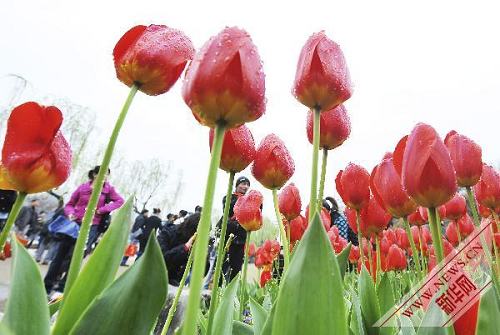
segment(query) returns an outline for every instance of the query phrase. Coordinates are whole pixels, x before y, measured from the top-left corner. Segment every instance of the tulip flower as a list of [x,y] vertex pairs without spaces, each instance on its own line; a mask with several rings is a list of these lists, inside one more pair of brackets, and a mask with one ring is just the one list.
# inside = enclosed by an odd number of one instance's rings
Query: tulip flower
[[213,128],[218,124],[222,124],[227,128],[233,128],[245,123],[254,121],[261,117],[265,110],[265,89],[264,74],[261,61],[256,47],[253,43],[248,33],[236,27],[227,27],[216,36],[210,39],[196,55],[188,68],[182,92],[183,98],[192,111],[193,115],[200,124]]
[[417,209],[416,211],[408,216],[408,220],[411,225],[421,226],[426,224],[426,222],[420,213],[421,212]]
[[[403,155],[401,170],[402,182],[408,194],[415,202],[421,206],[429,208],[435,208],[447,202],[456,193],[457,185],[454,168],[448,150],[436,132],[431,126],[421,123],[416,125],[406,142],[406,145],[399,145],[394,153],[394,160],[397,168],[396,161],[401,161],[400,157]],[[404,152],[400,152],[403,146],[404,146]]]
[[480,146],[466,136],[459,134],[455,131],[450,131],[446,136],[444,142],[449,152],[456,174],[458,186],[463,187],[467,187],[474,186],[479,180],[481,176],[483,164],[482,163],[482,151]]
[[[330,214],[326,208],[321,208],[321,211],[319,212],[321,221],[324,227],[326,232],[330,229],[332,223],[331,222],[331,218]],[[305,217],[306,219],[310,217],[309,214],[309,206],[307,206],[306,209],[305,213]],[[308,223],[309,225],[309,221],[307,221]]]
[[148,26],[140,25],[132,28],[123,35],[116,45],[113,51],[114,63],[118,79],[129,87],[136,85],[143,93],[154,96],[167,92],[175,83],[182,73],[188,61],[193,58],[195,50],[190,39],[180,31],[168,27],[163,25],[150,25]]
[[482,174],[480,180],[474,187],[474,191],[477,201],[480,205],[485,207],[493,211],[500,207],[500,177],[498,173],[491,166],[484,164]]
[[347,207],[358,211],[367,205],[370,199],[370,176],[367,170],[360,166],[352,163],[349,163],[345,170],[340,170],[335,179],[337,191]]
[[[344,141],[349,137],[351,129],[350,119],[344,106],[339,104],[338,106],[330,110],[321,113],[320,120],[320,147],[327,150],[332,150],[343,144]],[[313,115],[312,111],[309,111],[307,117],[307,136],[310,143],[313,144]]]
[[310,108],[325,111],[333,108],[350,98],[352,91],[349,73],[344,56],[339,46],[331,40],[322,31],[312,35],[308,40],[302,49],[298,63],[293,92],[295,96],[301,103]]
[[359,260],[360,254],[359,247],[357,246],[351,246],[350,252],[348,258],[349,262],[353,264],[355,263]]
[[455,335],[469,335],[480,334],[477,331],[477,325],[478,315],[480,304],[481,299],[479,299],[469,307],[464,314],[462,314],[459,318],[454,321],[453,326]]
[[252,190],[245,195],[240,197],[239,197],[234,206],[234,214],[236,219],[243,228],[247,231],[254,231],[259,230],[262,226],[262,217],[261,208],[263,201],[263,197],[260,191]]
[[[241,125],[241,126],[227,130],[225,133],[221,156],[220,167],[223,171],[237,173],[243,171],[254,160],[256,152],[254,139],[251,132],[246,125]],[[214,130],[210,128],[209,137],[210,150],[212,147],[214,136]]]
[[265,137],[261,142],[257,150],[255,158],[252,167],[252,174],[263,186],[269,189],[280,189],[291,177],[295,170],[294,162],[288,150],[285,145],[278,136],[271,134]]
[[474,230],[474,226],[471,217],[467,214],[458,219],[457,221],[457,225],[459,229],[460,234],[463,239],[470,235]]
[[403,228],[396,228],[395,231],[397,241],[397,245],[401,248],[407,250],[410,246],[410,244],[408,236],[406,232]]
[[387,239],[387,241],[391,244],[397,243],[396,242],[396,237],[395,233],[393,229],[387,229],[382,232],[383,234],[383,238]]
[[391,244],[388,239],[389,238],[383,237],[380,241],[380,247],[381,251],[383,254],[387,254],[389,250],[389,248]]
[[406,269],[407,263],[404,251],[401,249],[396,245],[391,245],[391,246],[387,255],[386,260],[387,266],[387,270],[392,271],[398,270],[402,270]]
[[361,215],[362,219],[365,224],[365,231],[362,230],[363,235],[368,237],[372,236],[377,235],[383,231],[387,226],[391,220],[391,216],[381,207],[374,197],[371,197],[369,201],[367,206],[361,210]]
[[392,157],[385,159],[373,169],[370,180],[371,190],[375,198],[382,207],[395,217],[400,218],[405,217],[415,212],[417,205],[408,195],[403,188],[401,183],[401,179],[394,166]]
[[300,215],[288,222],[289,235],[291,246],[295,245],[295,243],[301,239],[307,228],[308,224],[307,220],[304,216]]
[[278,202],[280,213],[285,216],[286,220],[291,221],[300,215],[301,209],[301,200],[299,191],[295,184],[291,183],[284,187],[278,196]]
[[267,283],[269,281],[272,279],[272,274],[270,270],[266,270],[261,273],[260,280],[260,287],[264,287]]
[[490,209],[484,206],[479,203],[478,204],[478,209],[479,215],[483,218],[489,218],[492,214]]
[[453,197],[453,198],[444,205],[445,209],[445,217],[450,220],[457,220],[459,219],[466,214],[467,210],[466,205],[466,200],[461,195],[457,194]]
[[445,232],[445,236],[448,241],[454,246],[457,246],[461,240],[461,238],[457,228],[457,224],[454,222],[450,222],[447,227]]

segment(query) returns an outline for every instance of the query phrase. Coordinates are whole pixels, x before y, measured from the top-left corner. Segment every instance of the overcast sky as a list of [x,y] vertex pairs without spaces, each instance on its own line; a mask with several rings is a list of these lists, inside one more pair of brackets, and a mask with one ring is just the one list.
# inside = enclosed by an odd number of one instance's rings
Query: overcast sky
[[[398,140],[410,131],[417,122],[429,123],[443,136],[452,129],[469,136],[482,146],[484,161],[497,166],[500,159],[498,144],[500,82],[499,7],[492,2],[477,1],[464,3],[441,1],[308,1],[293,2],[249,1],[66,1],[15,1],[3,2],[0,12],[0,77],[13,72],[24,77],[34,86],[34,97],[49,95],[66,98],[76,103],[90,107],[99,116],[98,125],[103,130],[102,141],[107,138],[129,89],[116,79],[112,59],[112,48],[125,31],[138,24],[163,24],[185,31],[198,50],[208,38],[227,26],[236,25],[247,30],[258,48],[266,75],[267,112],[262,118],[248,125],[257,143],[272,131],[284,140],[296,163],[296,171],[291,180],[299,186],[305,203],[309,196],[311,149],[305,134],[306,109],[290,94],[300,49],[312,33],[322,30],[341,46],[349,67],[355,93],[346,104],[352,123],[351,137],[339,148],[330,153],[326,189],[326,194],[336,196],[334,177],[350,160],[363,165],[370,171],[380,160],[386,151],[392,151]],[[198,124],[181,98],[179,81],[171,91],[159,97],[137,94],[119,140],[119,147],[129,157],[135,159],[159,158],[174,161],[175,168],[183,171],[184,190],[174,211],[183,208],[190,210],[202,202],[209,160],[208,129]],[[220,200],[225,192],[228,175],[219,173],[214,209],[220,211]],[[272,199],[269,191],[265,191],[251,178],[253,187],[264,192],[266,213],[272,213]],[[249,169],[244,174],[250,177]]]

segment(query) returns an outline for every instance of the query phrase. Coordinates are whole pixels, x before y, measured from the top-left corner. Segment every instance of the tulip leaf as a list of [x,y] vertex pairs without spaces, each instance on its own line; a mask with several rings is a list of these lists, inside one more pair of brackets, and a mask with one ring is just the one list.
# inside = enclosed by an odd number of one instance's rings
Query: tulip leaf
[[[347,317],[343,301],[343,283],[336,257],[332,256],[333,250],[329,239],[317,213],[315,213],[312,222],[307,229],[282,280],[276,303],[276,308],[272,331],[272,335],[311,334],[321,335],[326,334],[348,334]],[[309,314],[314,310],[314,318]]]
[[348,262],[348,257],[352,246],[350,242],[341,252],[337,255],[336,256],[340,271],[342,279],[343,279],[347,268]]
[[250,298],[250,308],[252,316],[253,323],[254,329],[255,334],[260,334],[263,328],[267,318],[268,314],[266,310],[257,302],[251,297]]
[[234,306],[237,290],[239,285],[239,281],[240,275],[236,275],[225,289],[223,295],[215,313],[214,319],[214,323],[212,333],[215,334],[219,334],[223,335],[232,333],[233,319],[232,317],[235,310]]
[[273,322],[275,314],[276,308],[276,302],[272,307],[269,313],[265,323],[260,334],[256,332],[255,331],[255,335],[272,335]]
[[130,217],[132,209],[132,198],[131,196],[113,217],[112,222],[100,242],[77,278],[69,293],[65,299],[53,331],[53,335],[60,335],[67,334],[85,310],[91,303],[105,288],[111,284],[115,277],[121,262],[128,238],[130,223]]
[[[377,293],[380,311],[380,315],[382,316],[392,308],[394,307],[395,301],[391,284],[390,279],[386,273],[382,273],[380,281],[377,287]],[[392,334],[395,332],[395,328],[391,327],[380,327],[380,333],[385,334]]]
[[156,320],[166,301],[168,284],[166,267],[164,261],[163,256],[155,236],[151,233],[143,256],[99,295],[88,307],[72,329],[70,334],[148,334],[154,327]]
[[358,287],[358,293],[360,297],[360,302],[362,314],[365,326],[368,334],[379,334],[382,328],[372,327],[381,317],[379,303],[377,296],[375,287],[372,279],[365,266],[363,265],[359,278]]
[[401,327],[400,332],[401,335],[416,335],[414,327],[412,322],[411,319],[404,315],[401,315],[400,318],[399,317]]
[[435,325],[441,325],[445,323],[448,318],[446,316],[444,312],[437,305],[434,298],[429,305],[428,309],[424,315],[416,335],[447,335],[454,334],[453,326],[447,327],[441,327]]
[[363,324],[363,320],[361,310],[359,299],[355,292],[351,292],[351,301],[352,305],[351,309],[351,313],[350,328],[354,335],[365,335],[366,333],[365,328]]
[[481,297],[478,314],[477,326],[476,330],[476,334],[483,334],[500,335],[500,304],[497,298],[495,291],[495,287],[491,286]]
[[58,300],[58,301],[51,303],[48,304],[50,316],[53,316],[59,309],[61,304],[61,300]]
[[45,289],[39,269],[32,257],[13,235],[12,236],[14,257],[12,263],[12,275],[10,292],[6,306],[4,317],[2,321],[3,327],[7,329],[6,333],[10,332],[13,334],[49,334],[50,330],[50,318]]
[[228,333],[231,335],[254,335],[254,331],[252,327],[249,325],[245,323],[236,320],[234,321],[233,322],[233,329],[232,333]]

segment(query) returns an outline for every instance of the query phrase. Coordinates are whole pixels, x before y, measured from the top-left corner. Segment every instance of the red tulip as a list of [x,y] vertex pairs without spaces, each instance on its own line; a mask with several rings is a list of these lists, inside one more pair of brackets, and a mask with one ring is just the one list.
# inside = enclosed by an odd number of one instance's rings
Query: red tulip
[[259,268],[264,267],[264,268],[268,267],[270,268],[275,258],[279,255],[280,251],[280,246],[278,242],[274,241],[266,240],[261,247],[257,248],[256,255],[255,266]]
[[398,270],[402,270],[406,269],[407,265],[407,262],[404,251],[396,245],[391,245],[390,247],[386,258],[387,268],[388,271]]
[[249,245],[248,254],[249,257],[255,256],[256,251],[256,247],[254,243],[250,243]]
[[252,190],[244,196],[239,197],[234,206],[234,213],[236,218],[239,223],[245,230],[250,231],[254,231],[258,230],[263,226],[261,208],[263,201],[263,197],[260,191]]
[[457,320],[455,320],[453,325],[454,329],[454,335],[475,335],[476,333],[477,322],[478,318],[478,313],[481,299],[478,299],[473,305],[469,307],[465,313],[460,316]]
[[[341,145],[349,137],[351,129],[350,120],[346,110],[342,104],[332,109],[321,113],[320,118],[320,147],[329,150],[331,150]],[[310,109],[307,116],[307,136],[310,143],[313,144],[313,114]]]
[[389,250],[391,243],[386,237],[383,237],[380,242],[380,249],[382,253],[387,254]]
[[279,193],[278,198],[279,209],[280,213],[284,215],[287,220],[290,221],[294,219],[300,215],[301,209],[301,200],[299,191],[295,184],[290,183]]
[[301,239],[304,233],[307,228],[307,220],[304,216],[300,215],[287,223],[289,224],[290,236],[290,242],[292,245],[294,244]]
[[385,159],[373,169],[370,180],[371,190],[375,198],[382,207],[386,209],[389,213],[398,218],[405,217],[409,215],[415,211],[417,207],[416,203],[412,200],[404,190],[401,183],[401,179],[394,166],[392,158]]
[[295,96],[301,103],[310,108],[318,108],[322,111],[332,109],[350,98],[352,91],[349,73],[343,54],[339,46],[331,40],[322,31],[312,35],[308,40],[302,49],[298,63],[297,68],[293,92]]
[[258,148],[252,168],[252,174],[263,186],[269,189],[280,188],[291,178],[295,170],[294,162],[288,150],[285,145],[278,136],[271,134],[265,137],[261,142]]
[[453,246],[457,246],[459,242],[459,236],[457,228],[457,224],[454,222],[450,222],[447,227],[445,233],[445,235],[447,239]]
[[494,239],[496,247],[499,248],[500,248],[500,233],[494,233],[493,236],[494,234]]
[[390,221],[391,217],[378,203],[373,197],[371,197],[367,206],[361,210],[361,217],[363,218],[363,222],[365,223],[366,230],[363,234],[363,227],[362,230],[362,234],[365,236],[372,236],[381,232],[386,228]]
[[369,186],[370,182],[370,176],[367,170],[360,166],[352,163],[349,163],[345,170],[339,171],[335,181],[337,190],[346,206],[355,210],[359,210],[368,204],[370,197],[370,190]]
[[436,132],[431,126],[420,123],[413,130],[408,138],[403,152],[401,152],[402,145],[398,145],[397,149],[394,154],[394,160],[396,167],[400,159],[401,155],[403,155],[401,170],[402,182],[409,196],[413,198],[418,205],[425,207],[437,207],[447,202],[456,193],[457,185],[454,168],[451,161],[448,151]]
[[426,222],[420,213],[420,211],[418,208],[416,211],[408,216],[408,220],[411,225],[420,226],[426,224]]
[[261,273],[260,282],[260,286],[263,287],[267,284],[267,282],[271,280],[272,279],[272,275],[270,270],[266,270]]
[[185,102],[191,109],[197,121],[204,125],[215,128],[216,124],[223,124],[228,128],[232,128],[247,122],[255,121],[262,116],[265,110],[265,80],[261,61],[256,48],[247,32],[235,27],[226,28],[216,36],[210,39],[196,55],[188,68],[182,92]]
[[474,230],[474,226],[473,222],[471,218],[468,214],[464,215],[464,216],[457,220],[457,224],[460,231],[460,233],[463,239],[470,235]]
[[[420,230],[418,226],[411,226],[410,229],[414,243],[417,249],[421,248],[420,247]],[[409,250],[411,250],[410,248]]]
[[484,164],[482,174],[480,180],[474,187],[474,191],[477,202],[481,205],[491,210],[494,210],[500,207],[500,176],[491,166]]
[[387,239],[388,240],[390,244],[392,244],[396,243],[396,237],[395,233],[393,229],[387,229],[383,231],[383,237]]
[[360,247],[352,245],[350,251],[348,258],[349,262],[353,264],[357,262],[360,257],[360,253],[359,248]]
[[[220,168],[227,172],[237,173],[242,171],[254,160],[256,152],[255,147],[255,143],[251,131],[244,124],[238,127],[230,129],[225,132],[220,163]],[[209,141],[210,149],[212,149],[214,134],[214,130],[210,128],[209,137]]]
[[425,242],[425,244],[429,244],[432,243],[432,237],[428,227],[427,226],[423,226],[422,228],[421,226],[421,234],[423,238],[423,242]]
[[2,152],[2,162],[0,166],[0,189],[8,189],[28,193],[35,193],[47,191],[60,185],[69,177],[72,159],[71,148],[59,130],[63,119],[62,113],[54,106],[45,107],[33,102],[28,102],[14,108],[9,116],[4,144]]
[[[320,217],[321,221],[325,229],[325,231],[328,231],[330,229],[331,223],[331,217],[329,212],[323,207],[321,208]],[[306,208],[305,215],[306,220],[308,220],[309,216],[309,204]]]
[[118,79],[129,87],[135,84],[139,87],[139,90],[149,95],[158,95],[167,92],[175,83],[183,71],[188,61],[192,59],[195,51],[190,39],[180,31],[161,25],[153,25],[147,26],[140,25],[134,27],[128,31],[120,38],[113,51],[114,63]]
[[344,238],[339,235],[339,231],[337,226],[332,226],[328,232],[327,234],[331,243],[333,249],[336,254],[339,254],[346,247],[348,243]]
[[407,250],[405,249],[409,249],[410,245],[408,237],[405,230],[402,228],[396,228],[395,231],[397,241],[397,245],[401,248]]
[[466,206],[466,202],[465,198],[458,194],[456,194],[453,198],[444,205],[445,207],[446,218],[450,220],[457,220],[466,214],[467,210]]
[[455,131],[451,131],[447,135],[444,142],[447,147],[456,172],[457,182],[460,187],[466,187],[475,185],[480,179],[482,172],[482,151],[480,146],[466,136],[459,134]]
[[489,218],[492,214],[490,209],[484,206],[479,203],[476,202],[478,208],[478,212],[481,217],[484,218]]

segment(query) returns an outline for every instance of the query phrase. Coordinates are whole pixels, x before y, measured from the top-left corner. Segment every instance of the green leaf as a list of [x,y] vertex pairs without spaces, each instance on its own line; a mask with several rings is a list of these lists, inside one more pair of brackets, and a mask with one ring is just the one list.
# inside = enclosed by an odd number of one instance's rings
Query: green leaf
[[58,300],[58,301],[51,303],[48,304],[50,316],[53,316],[59,309],[61,304],[61,300]]
[[378,321],[381,317],[379,304],[374,284],[372,278],[368,272],[365,266],[363,265],[359,279],[358,286],[358,293],[360,297],[360,302],[362,314],[365,326],[368,334],[379,334],[381,328],[373,327],[376,321]]
[[313,334],[317,335],[328,334],[348,334],[347,316],[343,300],[343,284],[336,257],[332,256],[333,250],[324,228],[317,212],[303,237],[285,274],[282,281],[276,304],[276,309],[272,331],[272,335]]
[[351,315],[350,328],[355,335],[365,335],[366,333],[365,327],[364,327],[360,304],[358,296],[353,292],[351,294],[352,309],[351,307]]
[[400,321],[401,326],[400,333],[402,335],[416,335],[415,330],[412,322],[411,319],[404,315],[401,315],[399,319]]
[[250,298],[250,308],[252,316],[254,331],[256,334],[260,334],[263,328],[265,323],[268,316],[268,314],[266,310],[258,303],[251,297]]
[[85,310],[92,302],[105,288],[111,284],[115,277],[122,259],[128,238],[130,226],[130,219],[132,208],[132,198],[131,196],[113,217],[112,222],[109,228],[78,276],[68,295],[63,302],[63,306],[57,319],[53,332],[54,335],[64,335],[69,332]]
[[[382,273],[380,277],[380,281],[377,288],[377,292],[378,300],[380,311],[380,315],[382,316],[392,308],[394,307],[395,303],[392,287],[389,277],[386,273]],[[380,327],[380,333],[385,334],[392,334],[397,330],[391,327]]]
[[0,335],[15,335],[4,323],[0,323]]
[[276,308],[276,302],[272,307],[269,313],[266,321],[260,334],[256,332],[254,333],[257,335],[272,335],[273,322],[275,314]]
[[254,331],[251,326],[245,323],[236,320],[234,321],[233,322],[233,330],[231,334],[234,335],[254,335]]
[[491,286],[484,294],[481,298],[479,308],[477,326],[476,330],[476,334],[487,334],[496,335],[500,334],[500,304],[498,299],[496,295],[494,286]]
[[145,252],[141,258],[97,297],[89,306],[69,334],[91,334],[96,335],[103,334],[148,334],[153,327],[159,314],[165,304],[167,293],[167,271],[161,251],[155,236],[151,233]]
[[233,319],[233,314],[235,310],[234,305],[235,298],[239,284],[240,275],[236,275],[226,288],[219,304],[215,313],[214,319],[214,323],[212,333],[219,335],[229,335],[232,333]]
[[50,330],[50,318],[45,289],[39,269],[36,263],[27,251],[18,241],[16,237],[12,234],[13,247],[14,255],[12,263],[12,273],[10,293],[2,322],[6,328],[14,334],[35,334],[39,335],[49,334]]
[[207,327],[208,321],[206,317],[204,316],[202,311],[200,309],[198,317],[198,324],[201,335],[203,335],[207,334]]
[[345,249],[340,253],[337,255],[336,256],[340,271],[340,273],[343,280],[345,274],[348,263],[348,257],[352,246],[350,242]]
[[429,305],[428,309],[424,315],[416,335],[450,335],[454,334],[453,327],[440,327],[432,326],[430,327],[425,325],[441,325],[445,323],[448,318],[445,314],[437,305],[433,300]]

